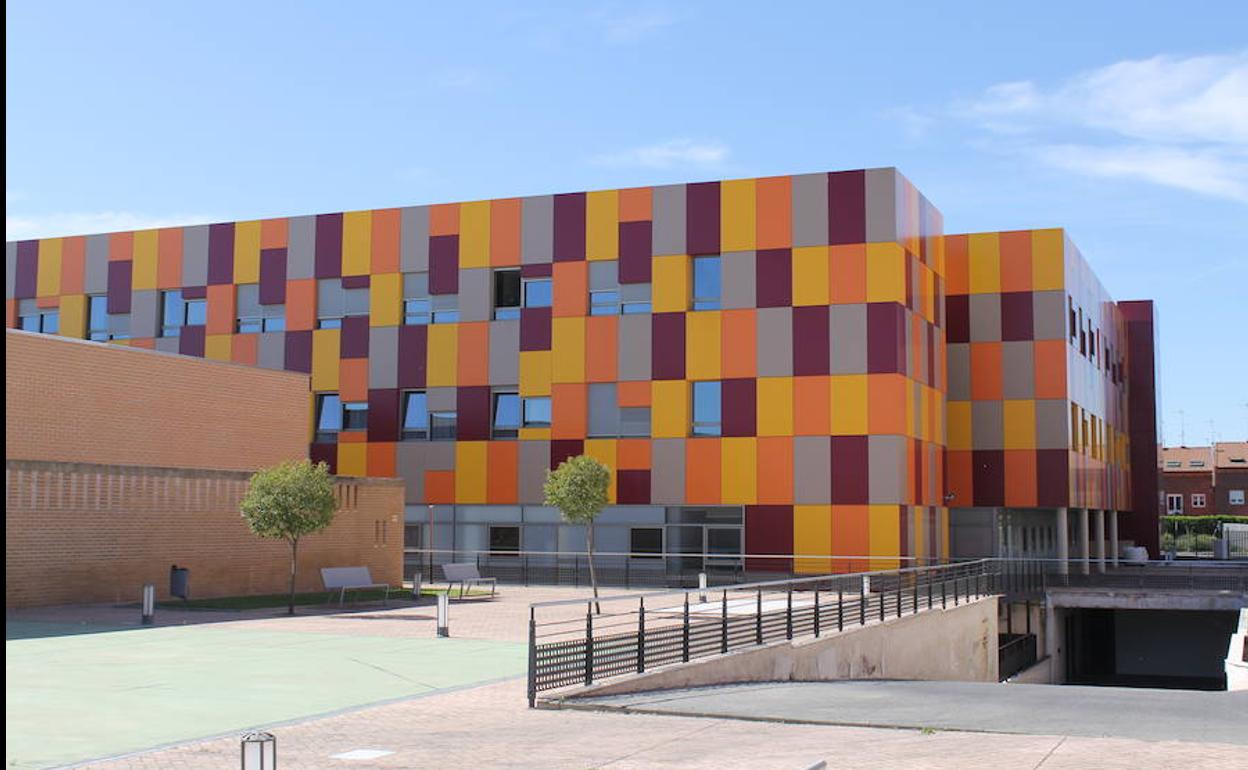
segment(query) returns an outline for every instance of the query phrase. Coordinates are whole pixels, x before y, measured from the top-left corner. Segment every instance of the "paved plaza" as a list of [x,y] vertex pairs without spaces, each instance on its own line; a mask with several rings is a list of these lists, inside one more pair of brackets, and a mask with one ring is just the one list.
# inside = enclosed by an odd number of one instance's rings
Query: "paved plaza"
[[[1036,735],[965,732],[955,726],[926,730],[802,724],[666,714],[636,714],[526,708],[523,676],[529,602],[585,596],[584,589],[503,587],[497,600],[475,599],[451,605],[451,639],[436,639],[433,606],[370,606],[346,611],[306,609],[292,619],[275,612],[159,612],[156,628],[140,628],[133,608],[79,607],[10,612],[6,619],[6,765],[23,768],[75,765],[103,768],[217,768],[237,766],[239,731],[267,724],[277,736],[282,768],[368,767],[699,768],[804,768],[823,760],[831,767],[1053,768],[1169,766],[1230,767],[1242,762],[1244,746],[1192,735],[1179,742],[1166,735],[1139,737],[1088,737],[1075,730]],[[584,604],[568,608],[570,619],[584,612]],[[1070,688],[1043,688],[1059,698]]]

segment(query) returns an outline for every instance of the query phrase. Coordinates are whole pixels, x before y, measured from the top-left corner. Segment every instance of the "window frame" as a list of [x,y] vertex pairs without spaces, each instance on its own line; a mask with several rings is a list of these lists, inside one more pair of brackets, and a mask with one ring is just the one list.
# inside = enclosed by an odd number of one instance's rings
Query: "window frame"
[[[430,434],[428,399],[428,394],[426,390],[404,390],[402,394],[402,398],[399,431],[401,441],[428,441]],[[411,408],[410,400],[411,396],[421,396],[423,400],[423,416],[420,429],[408,429],[407,424],[407,417]]]
[[[487,531],[487,540],[489,548],[489,554],[493,556],[518,556],[523,549],[523,538],[522,527],[518,524],[489,524]],[[495,531],[501,532],[505,530],[514,530],[515,536],[515,547],[495,547]]]
[[[368,402],[341,402],[342,407],[341,432],[349,432],[366,431],[368,426]],[[362,421],[360,425],[354,423]]]
[[[629,550],[630,558],[639,559],[662,559],[665,554],[666,540],[665,527],[661,525],[657,526],[634,526],[629,528]],[[658,532],[658,551],[638,550],[636,538],[639,532]]]
[[[551,427],[552,411],[552,404],[550,396],[531,396],[529,397],[521,397],[521,427],[525,429],[548,429]],[[529,405],[537,402],[545,402],[546,406],[546,418],[544,422],[532,421],[529,418]]]
[[[691,258],[690,297],[690,309],[694,311],[713,310],[722,309],[723,280],[723,266],[721,254],[713,255],[699,255]],[[713,264],[715,268],[715,281],[716,285],[714,294],[699,294],[699,266]]]
[[[338,392],[316,393],[315,404],[314,443],[331,443],[335,441],[343,429],[343,418],[341,397]],[[327,407],[331,398],[337,405],[330,414],[337,414],[337,427],[323,427]]]
[[[517,389],[505,389],[496,391],[491,394],[491,405],[490,432],[492,440],[513,440],[519,438],[519,431],[523,425],[523,402]],[[502,400],[509,397],[515,399],[516,419],[514,427],[499,427],[499,407]]]
[[[457,410],[429,410],[429,441],[456,441],[458,437]],[[449,434],[444,433],[449,427]]]
[[[107,294],[87,295],[86,339],[94,341],[107,341],[112,339],[112,333],[109,327],[109,315],[107,309]],[[103,308],[102,315],[103,327],[94,326],[93,312],[97,299]]]
[[[694,437],[722,437],[722,381],[716,380],[690,382],[690,419],[689,436]],[[697,416],[698,392],[701,386],[708,386],[713,384],[717,391],[716,399],[719,405],[719,411],[718,420],[711,422],[698,420]]]
[[[544,308],[553,307],[553,278],[549,276],[539,276],[521,277],[521,308]],[[530,289],[537,285],[546,286],[548,296],[545,302],[536,302],[530,301]]]
[[[524,280],[520,269],[516,268],[495,269],[492,274],[492,319],[497,320],[518,320],[523,306],[524,294]],[[500,281],[513,277],[514,276],[516,293],[515,304],[500,304],[500,295],[505,287],[500,287]]]
[[1192,493],[1190,502],[1192,509],[1202,509],[1206,508],[1207,501],[1206,499],[1206,495],[1202,493]]

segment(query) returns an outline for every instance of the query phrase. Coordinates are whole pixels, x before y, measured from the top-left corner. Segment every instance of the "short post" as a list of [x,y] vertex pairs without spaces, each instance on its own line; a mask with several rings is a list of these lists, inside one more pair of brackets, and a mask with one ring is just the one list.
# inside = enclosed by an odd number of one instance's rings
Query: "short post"
[[584,681],[585,685],[590,685],[593,681],[593,609],[592,602],[587,603],[586,624],[586,630],[584,663],[585,667],[584,676]]
[[885,619],[885,594],[882,589],[878,594],[879,600],[878,604],[879,618],[882,623]]
[[762,595],[761,588],[757,590],[756,603],[756,645],[763,645],[762,607]]
[[941,602],[942,610],[946,608],[947,604],[947,581],[942,574],[941,587]]
[[918,575],[916,572],[913,576],[912,589],[912,610],[914,614],[917,614],[919,610],[919,590]]
[[536,699],[536,632],[535,609],[530,606],[528,664],[527,691],[529,708],[534,708]]
[[721,606],[721,653],[727,653],[729,648],[728,627],[727,589],[723,591]]
[[[867,610],[867,602],[865,590],[860,592],[859,603],[859,611],[860,625],[865,625],[865,618]],[[861,585],[864,590],[867,585],[865,577]]]
[[843,614],[844,610],[843,595],[843,583],[838,580],[838,587],[837,591],[838,597],[837,628],[838,632],[843,631]]
[[274,770],[276,766],[276,738],[270,733],[258,731],[249,731],[241,737],[240,745],[242,770]]
[[412,581],[412,585],[411,598],[414,600],[420,600],[423,587],[423,574],[419,571],[413,572]]
[[930,610],[933,606],[933,585],[931,576],[929,573],[927,581],[927,608]]
[[817,639],[820,635],[820,594],[818,584],[817,582],[814,589],[814,635]]
[[902,613],[902,578],[901,574],[898,574],[897,579],[896,595],[897,611],[897,617],[901,617]]
[[959,583],[960,577],[955,576],[953,583],[954,602],[955,608],[959,603]]
[[141,602],[141,625],[151,625],[154,621],[155,586],[152,584],[145,584],[142,589]]
[[699,596],[700,596],[699,600],[702,604],[707,602],[706,591],[708,583],[707,578],[707,573],[701,571],[698,575],[698,587],[700,592]]
[[637,648],[637,662],[636,669],[637,673],[643,673],[645,669],[645,618],[644,597],[639,597]]
[[443,593],[439,593],[437,597],[437,637],[449,637],[449,588],[448,591]]
[[682,637],[682,662],[689,662],[690,630],[689,596],[686,592],[684,598],[683,614]]

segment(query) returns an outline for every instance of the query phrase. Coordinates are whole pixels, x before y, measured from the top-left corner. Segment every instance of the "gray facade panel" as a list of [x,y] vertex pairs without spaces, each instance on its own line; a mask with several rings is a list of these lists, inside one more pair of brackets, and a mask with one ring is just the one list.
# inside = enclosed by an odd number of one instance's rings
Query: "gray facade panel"
[[186,287],[191,286],[207,286],[208,268],[208,247],[209,225],[197,225],[183,228],[182,286]]
[[421,443],[425,445],[424,452],[425,466],[427,470],[455,470],[455,442],[449,441],[426,441],[414,443]]
[[898,182],[896,170],[891,168],[866,170],[866,230],[867,242],[898,242],[897,188]]
[[159,292],[155,290],[132,291],[131,318],[131,336],[142,338],[152,338],[157,336],[160,328],[160,305]]
[[154,340],[154,349],[161,352],[171,353],[176,354],[180,352],[180,339],[176,337],[159,337]]
[[1068,433],[1069,419],[1068,402],[1061,399],[1039,399],[1035,401],[1036,435],[1036,449],[1068,449],[1070,445],[1070,439]]
[[971,406],[972,436],[972,445],[974,449],[985,450],[999,450],[1004,448],[1003,402],[999,401],[973,401]]
[[519,502],[527,504],[542,504],[544,495],[542,488],[547,470],[550,464],[550,441],[519,441],[518,456],[518,490]]
[[622,381],[642,381],[651,379],[652,348],[652,326],[651,315],[645,314],[620,316],[618,327],[618,379]]
[[491,320],[492,312],[492,301],[491,290],[492,272],[488,267],[459,270],[459,303],[460,321],[467,322]]
[[422,272],[428,270],[429,208],[424,206],[402,208],[400,215],[401,226],[400,247],[400,269],[404,272]]
[[1002,340],[1000,295],[995,293],[987,294],[973,294],[969,296],[969,320],[970,342],[993,342]]
[[1067,310],[1065,292],[1058,290],[1052,291],[1040,291],[1032,293],[1033,311],[1033,340],[1058,340],[1066,338]]
[[831,499],[831,481],[830,477],[831,459],[830,438],[825,436],[799,436],[794,438],[793,449],[794,484],[794,503],[799,504],[828,504]]
[[947,347],[947,356],[949,361],[948,384],[948,390],[947,397],[949,401],[967,401],[971,400],[970,383],[970,343],[949,343]]
[[389,326],[369,327],[369,387],[376,389],[392,389],[397,387],[398,341],[399,327]]
[[457,389],[454,387],[431,387],[427,389],[427,409],[430,411],[455,411],[457,408]]
[[905,477],[906,457],[906,437],[893,435],[870,435],[868,439],[868,479],[869,501],[874,504],[897,504],[903,502],[905,495],[902,488]]
[[663,255],[684,254],[687,248],[686,229],[686,185],[670,185],[653,188],[652,195],[653,204],[652,247],[654,255]]
[[16,259],[17,245],[15,241],[6,242],[6,265],[5,269],[6,277],[6,300],[14,298],[15,292]]
[[424,450],[428,446],[428,442],[417,442],[401,442],[396,445],[396,472],[405,481],[405,497],[408,502],[424,501],[424,472],[426,467]]
[[743,309],[754,308],[756,304],[756,253],[752,251],[724,253],[721,259],[722,281],[721,305],[726,309]]
[[792,308],[788,307],[776,307],[757,309],[757,376],[792,376],[793,352],[792,327]]
[[866,373],[868,356],[867,309],[865,303],[851,305],[831,305],[829,313],[830,335],[830,373],[835,374],[855,374]]
[[291,217],[288,222],[287,280],[309,279],[315,277],[315,243],[316,221],[314,216]]
[[266,332],[259,335],[257,350],[257,364],[264,369],[283,370],[285,363],[285,332]]
[[521,259],[523,264],[549,263],[553,258],[553,196],[536,196],[522,199]]
[[[107,235],[94,235],[86,237],[86,248],[84,286],[85,292],[89,294],[102,294],[107,292],[109,243]],[[204,269],[206,274],[206,251]]]
[[515,320],[492,321],[489,333],[489,384],[494,385],[517,385],[519,381],[519,358],[520,322]]
[[1003,397],[1007,399],[1034,399],[1034,344],[1030,341],[1012,341],[1002,343]]
[[792,176],[792,243],[793,247],[825,245],[828,241],[829,230],[828,223],[828,175],[823,173]]
[[684,502],[685,472],[685,439],[654,439],[652,443],[651,499],[654,504],[663,504],[678,505]]

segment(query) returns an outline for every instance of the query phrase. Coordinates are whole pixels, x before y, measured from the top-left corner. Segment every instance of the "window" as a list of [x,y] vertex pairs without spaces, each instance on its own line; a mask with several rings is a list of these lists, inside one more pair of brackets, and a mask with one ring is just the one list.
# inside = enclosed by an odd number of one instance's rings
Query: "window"
[[1202,468],[1205,466],[1205,462],[1202,460],[1189,460],[1189,467],[1196,468]]
[[698,310],[720,309],[721,287],[721,258],[717,256],[695,257],[693,261],[693,287],[692,310]]
[[259,297],[259,284],[245,284],[237,286],[236,301],[237,322],[236,327],[238,333],[253,333],[281,331],[285,330],[284,305],[261,305]]
[[521,407],[518,393],[512,392],[499,392],[494,394],[492,421],[492,438],[498,439],[517,438],[521,419]]
[[181,329],[186,326],[201,326],[206,324],[207,316],[207,301],[203,299],[185,299],[181,290],[162,291],[162,324],[161,335],[165,337],[176,337],[180,336]]
[[340,278],[328,278],[318,280],[317,328],[342,328],[342,318],[369,315],[369,291],[368,287],[352,288],[344,288]]
[[1177,468],[1181,467],[1181,461],[1174,460],[1166,461],[1165,466],[1168,468]]
[[588,388],[588,436],[593,437],[621,437],[650,436],[650,409],[646,407],[620,407],[618,401],[618,389],[616,383],[591,383]]
[[403,291],[404,321],[405,325],[426,325],[431,322],[432,314],[432,306],[428,290],[428,274],[423,272],[404,274],[403,279]]
[[103,295],[93,295],[88,297],[88,321],[87,338],[96,341],[105,341],[110,339],[109,318],[107,311],[107,297]]
[[620,287],[621,310],[622,314],[642,314],[651,312],[651,284],[625,284]]
[[523,290],[523,307],[551,307],[553,298],[552,279],[547,277],[525,279],[522,286]]
[[342,424],[341,429],[347,431],[367,430],[368,414],[368,406],[367,402],[351,402],[342,405],[343,409]]
[[1180,494],[1166,494],[1166,500],[1167,514],[1180,515],[1183,513],[1183,496]]
[[515,554],[520,551],[520,526],[489,526],[489,535],[490,550],[492,553]]
[[1072,298],[1068,296],[1068,323],[1069,335],[1072,342],[1076,339],[1078,332],[1078,321],[1074,307]]
[[523,399],[523,428],[549,428],[551,424],[551,397],[531,397]]
[[642,528],[630,528],[630,552],[634,558],[658,558],[663,552],[663,529],[659,527],[650,527]]
[[494,274],[494,316],[495,320],[518,319],[520,314],[521,298],[521,274],[519,270],[496,270]]
[[693,382],[692,387],[692,416],[691,436],[721,436],[721,383],[717,381],[711,382]]
[[1206,495],[1198,493],[1193,493],[1191,496],[1191,504],[1193,509],[1202,509],[1206,507]]
[[1244,505],[1245,501],[1245,490],[1241,489],[1230,489],[1228,492],[1228,505]]
[[57,334],[59,330],[59,311],[55,308],[39,308],[35,300],[25,299],[19,303],[19,327],[24,330],[34,332],[50,334]]
[[404,393],[402,406],[403,410],[402,435],[402,440],[423,440],[429,437],[428,423],[427,396],[424,391],[409,391]]
[[603,315],[616,315],[621,312],[619,291],[614,289],[604,289],[590,291],[590,315],[596,316]]
[[336,440],[337,435],[342,428],[343,418],[341,402],[337,393],[327,393],[316,396],[316,423],[315,442],[331,442]]
[[429,426],[429,436],[431,440],[455,440],[457,436],[457,413],[453,411],[435,411],[430,413]]

